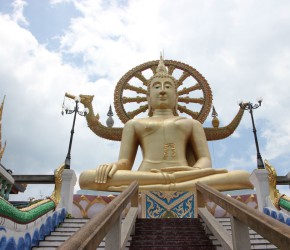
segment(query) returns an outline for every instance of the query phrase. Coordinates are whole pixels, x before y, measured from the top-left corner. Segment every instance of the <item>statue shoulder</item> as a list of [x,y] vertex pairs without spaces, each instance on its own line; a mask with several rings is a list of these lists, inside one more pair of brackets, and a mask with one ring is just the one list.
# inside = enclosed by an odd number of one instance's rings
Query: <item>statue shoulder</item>
[[124,130],[128,130],[133,129],[135,128],[136,122],[134,119],[130,119],[132,120],[127,121],[124,126]]
[[126,122],[125,125],[125,129],[126,127],[129,128],[134,128],[139,125],[143,123],[146,123],[146,118],[140,118],[136,119],[132,119]]
[[190,129],[191,133],[198,134],[202,133],[203,135],[204,131],[202,124],[197,120],[190,118],[184,118],[186,119],[182,119],[177,122],[180,124],[181,124],[181,126],[189,131]]
[[189,125],[191,125],[195,127],[195,126],[199,127],[201,126],[202,128],[202,124],[197,120],[191,118],[181,117],[180,116],[175,118],[176,120],[177,121],[181,121],[179,122],[185,123]]

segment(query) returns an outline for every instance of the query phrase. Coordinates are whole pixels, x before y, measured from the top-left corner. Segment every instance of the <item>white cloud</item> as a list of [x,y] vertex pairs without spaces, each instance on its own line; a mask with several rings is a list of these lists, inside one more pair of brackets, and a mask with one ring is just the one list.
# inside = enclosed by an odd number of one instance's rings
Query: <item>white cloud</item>
[[[261,95],[264,99],[261,107],[253,112],[259,137],[264,143],[260,145],[263,157],[274,161],[279,175],[285,163],[278,159],[286,159],[285,155],[289,155],[290,120],[288,118],[290,71],[290,49],[289,45],[290,31],[289,1],[283,1],[279,5],[269,0],[260,3],[247,0],[243,1],[150,1],[146,0],[121,2],[117,1],[72,1],[81,15],[77,18],[71,19],[70,25],[60,38],[61,46],[58,53],[49,51],[46,46],[40,44],[31,32],[23,10],[25,6],[25,1],[14,1],[14,14],[0,16],[0,53],[1,61],[0,70],[1,92],[7,95],[3,119],[3,140],[7,139],[7,150],[3,159],[11,168],[28,172],[35,171],[49,172],[63,161],[66,153],[72,119],[71,116],[59,117],[65,91],[74,94],[90,94],[95,95],[94,103],[95,113],[99,113],[104,124],[108,107],[112,104],[115,84],[126,72],[138,64],[157,59],[160,51],[164,49],[166,58],[180,61],[190,64],[203,74],[212,88],[215,107],[222,125],[227,125],[238,111],[237,100],[253,101]],[[116,160],[118,153],[118,145],[98,138],[87,128],[83,118],[78,116],[77,120],[72,159],[77,173],[102,163]],[[223,167],[219,161],[221,154],[227,159],[227,165],[230,169],[249,168],[255,165],[252,150],[246,150],[243,157],[231,150],[239,147],[225,146],[215,149],[217,156],[215,164],[219,167]],[[244,127],[250,134],[251,124],[249,113],[245,112],[240,128],[234,135],[235,139],[232,143],[253,145],[253,137],[249,142]],[[69,60],[69,56],[82,58],[78,68]],[[50,2],[56,5],[68,1],[54,0]]]
[[24,8],[27,4],[27,2],[23,0],[14,0],[12,3],[13,10],[13,14],[12,16],[13,20],[19,24],[19,25],[28,26],[29,24],[23,13]]
[[[101,79],[91,84],[83,72],[62,62],[60,55],[49,51],[35,40],[29,31],[20,27],[11,19],[7,16],[0,16],[0,29],[5,38],[0,41],[0,52],[2,63],[0,69],[1,93],[7,94],[3,116],[3,136],[7,141],[7,149],[1,162],[8,168],[13,169],[15,174],[53,174],[53,170],[63,162],[67,152],[70,132],[73,117],[68,115],[64,117],[59,116],[65,91],[77,95],[81,93],[97,93],[97,110],[106,113],[110,104],[106,100],[107,95],[102,94],[104,88],[109,89],[106,85],[107,81]],[[106,143],[92,135],[87,126],[84,118],[78,116],[77,120],[72,151],[72,161],[74,168],[79,175],[80,169],[93,168],[102,162],[96,159],[102,154],[107,160],[112,161],[117,158],[118,152],[117,147],[115,153],[109,152],[112,148],[110,142]],[[100,142],[104,144],[100,149]],[[48,195],[45,191],[44,195]]]

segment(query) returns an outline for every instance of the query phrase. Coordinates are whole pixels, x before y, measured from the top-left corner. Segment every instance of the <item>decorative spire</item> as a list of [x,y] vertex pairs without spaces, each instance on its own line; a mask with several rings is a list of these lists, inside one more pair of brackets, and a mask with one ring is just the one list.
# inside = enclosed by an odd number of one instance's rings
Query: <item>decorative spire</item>
[[213,117],[212,122],[212,124],[214,128],[218,128],[219,126],[219,119],[216,117],[218,117],[218,113],[216,111],[214,106],[212,106],[212,112],[211,116]]
[[214,105],[212,108],[212,112],[211,116],[213,117],[217,117],[218,115],[218,113],[216,111]]
[[[160,54],[160,60],[156,69],[156,71],[154,75],[150,78],[148,82],[149,83],[154,79],[155,78],[171,78],[176,84],[176,79],[170,74],[169,74],[164,62],[164,60],[162,54]],[[148,83],[148,88],[149,86],[149,85]]]
[[109,110],[107,114],[108,118],[106,122],[107,126],[111,128],[112,126],[113,128],[114,122],[113,117],[112,119],[113,114],[112,109],[110,104]]
[[165,66],[162,54],[160,54],[160,59],[159,63],[157,67],[156,74],[163,74],[161,75],[165,74],[168,74],[167,68]]

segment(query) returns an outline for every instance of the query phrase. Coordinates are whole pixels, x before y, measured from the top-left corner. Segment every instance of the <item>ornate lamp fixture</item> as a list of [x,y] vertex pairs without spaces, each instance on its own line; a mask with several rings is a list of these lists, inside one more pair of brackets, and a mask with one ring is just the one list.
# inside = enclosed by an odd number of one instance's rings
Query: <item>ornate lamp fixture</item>
[[67,109],[69,108],[64,108],[64,103],[63,101],[62,111],[62,115],[64,115],[64,110],[66,114],[72,114],[74,113],[73,125],[72,126],[70,138],[69,146],[67,154],[65,161],[65,169],[70,169],[71,151],[72,144],[74,131],[75,122],[76,118],[76,114],[78,114],[82,116],[86,116],[89,112],[88,108],[85,108],[84,111],[79,111],[79,107],[78,105],[80,101],[80,97],[78,96],[74,98],[75,104],[75,108],[72,110]]
[[251,116],[253,130],[256,147],[257,155],[257,163],[258,169],[263,169],[265,168],[264,165],[259,149],[259,146],[257,137],[257,133],[254,121],[253,114],[253,110],[256,109],[261,106],[262,100],[262,98],[261,98],[257,100],[258,102],[258,104],[254,104],[250,102],[245,103],[241,101],[239,104],[240,107],[245,110],[249,110],[249,112]]

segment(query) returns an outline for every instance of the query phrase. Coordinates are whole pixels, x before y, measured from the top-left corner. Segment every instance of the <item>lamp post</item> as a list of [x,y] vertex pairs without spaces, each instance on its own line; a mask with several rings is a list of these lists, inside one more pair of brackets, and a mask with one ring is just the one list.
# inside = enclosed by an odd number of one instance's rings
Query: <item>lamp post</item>
[[258,102],[258,104],[253,104],[250,102],[246,103],[240,102],[239,105],[242,109],[247,110],[249,110],[249,112],[251,116],[252,125],[253,129],[254,137],[256,146],[257,156],[257,163],[258,169],[263,169],[265,168],[264,165],[259,149],[259,146],[257,137],[257,133],[254,121],[253,114],[253,110],[256,109],[261,106],[262,100],[263,99],[259,99]]
[[[74,100],[75,102],[75,107],[73,110],[69,110],[68,108],[65,109],[65,113],[68,114],[73,114],[74,112],[74,117],[71,131],[70,140],[67,155],[65,161],[65,169],[70,169],[71,151],[72,144],[74,131],[75,122],[76,118],[76,114],[78,114],[82,116],[86,116],[88,114],[88,110],[86,107],[84,111],[79,111],[79,107],[78,105],[80,101],[80,97],[76,96]],[[64,113],[64,111],[62,111],[62,116]],[[64,109],[64,106],[63,107]]]

